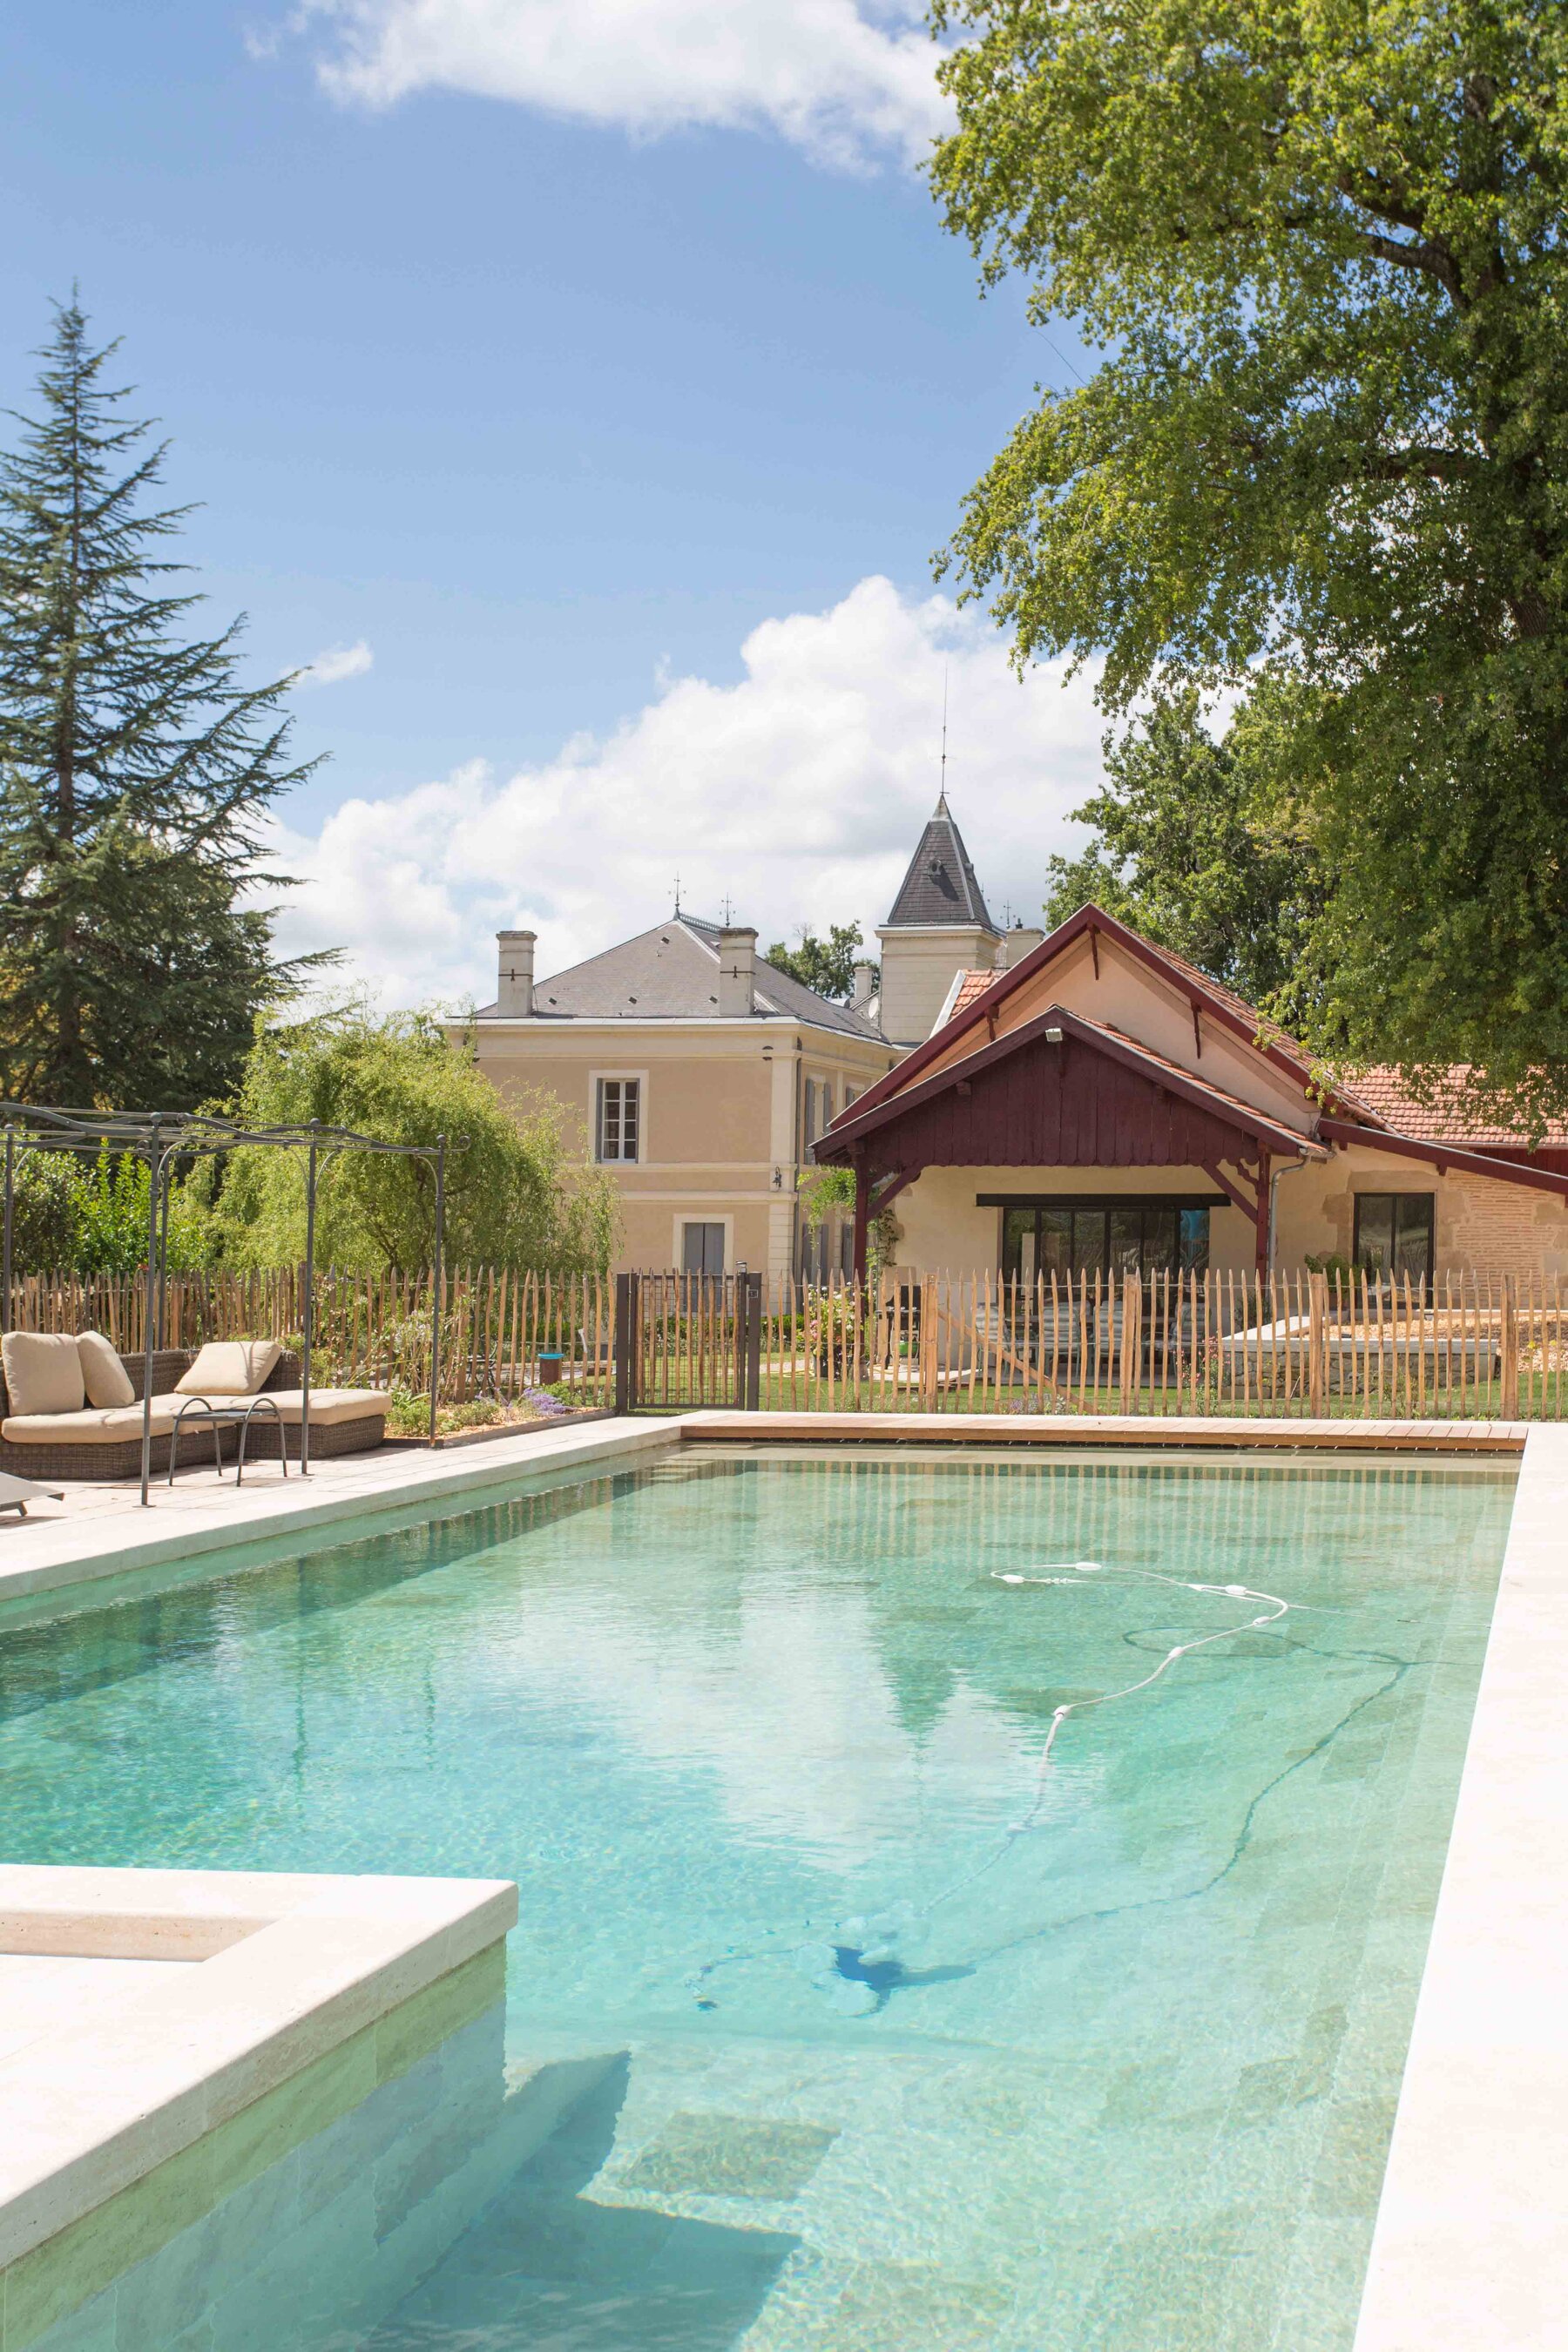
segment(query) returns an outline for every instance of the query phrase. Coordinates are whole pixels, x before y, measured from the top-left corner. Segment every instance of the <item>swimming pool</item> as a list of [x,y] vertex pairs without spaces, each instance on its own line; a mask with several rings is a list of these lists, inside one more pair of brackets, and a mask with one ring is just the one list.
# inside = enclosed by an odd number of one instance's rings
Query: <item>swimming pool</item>
[[668,1460],[535,1490],[483,1510],[128,1597],[0,1637],[0,1739],[9,1855],[20,1860],[510,1874],[522,1887],[506,2018],[511,2061],[596,2059],[590,2089],[541,2155],[508,2177],[426,2281],[358,2341],[381,2352],[504,2346],[766,2352],[1139,2352],[1348,2346],[1511,1504],[1511,1470],[1311,1461],[899,1458],[779,1450]]

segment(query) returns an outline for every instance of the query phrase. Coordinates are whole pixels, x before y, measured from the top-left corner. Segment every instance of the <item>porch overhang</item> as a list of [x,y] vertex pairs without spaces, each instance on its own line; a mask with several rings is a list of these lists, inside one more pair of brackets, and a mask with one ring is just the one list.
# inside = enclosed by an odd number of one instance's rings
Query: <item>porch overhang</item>
[[[939,1072],[875,1101],[862,1097],[814,1148],[818,1163],[847,1165],[887,1158],[885,1139],[910,1128],[912,1118],[950,1098],[972,1106],[956,1124],[970,1130],[969,1148],[932,1154],[924,1164],[1046,1164],[1109,1165],[1205,1164],[1172,1149],[1139,1148],[1131,1116],[1135,1104],[1162,1096],[1244,1142],[1276,1154],[1329,1156],[1314,1136],[1286,1125],[1242,1099],[1200,1079],[1137,1042],[1058,1005]],[[1074,1150],[1015,1158],[994,1148],[999,1125],[994,1100],[995,1075],[1006,1065],[1026,1062],[1042,1084],[1022,1103],[1010,1084],[1000,1126],[1010,1127],[1033,1106],[1048,1113],[1066,1086],[1070,1049],[1080,1048],[1132,1081],[1099,1107],[1123,1118],[1121,1134],[1108,1139],[1120,1151],[1095,1149],[1079,1157]],[[983,1079],[993,1082],[977,1108],[975,1087]],[[907,1164],[900,1154],[891,1156],[889,1166]]]
[[861,1260],[868,1220],[930,1166],[1200,1167],[1256,1227],[1259,1264],[1266,1259],[1270,1163],[1274,1157],[1327,1159],[1326,1147],[1132,1040],[1058,1005],[932,1076],[851,1109],[815,1148],[819,1163],[851,1166],[857,1177],[856,1240]]

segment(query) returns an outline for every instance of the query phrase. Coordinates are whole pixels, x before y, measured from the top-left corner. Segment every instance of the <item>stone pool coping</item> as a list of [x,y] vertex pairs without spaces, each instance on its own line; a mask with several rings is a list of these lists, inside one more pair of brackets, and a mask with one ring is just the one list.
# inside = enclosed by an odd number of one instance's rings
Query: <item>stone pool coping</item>
[[[67,2040],[46,2029],[0,2042],[0,2273],[5,2284],[4,2345],[22,2344],[31,2332],[38,2263],[68,2233],[222,2132],[351,2042],[365,2050],[371,2075],[395,2070],[396,2050],[375,2048],[376,2037],[441,1982],[501,1947],[518,1915],[517,1888],[508,1881],[14,1865],[0,1867],[0,1951],[76,1958],[153,1958],[170,1962],[166,1981],[143,1982],[104,2011],[86,2014]],[[185,2201],[222,2184],[194,2179],[186,2163],[179,2184]]]
[[1388,1453],[1521,1454],[1532,1424],[1522,1422],[1348,1420],[1237,1417],[845,1412],[735,1412],[711,1409],[681,1416],[679,1426],[683,1440],[731,1443],[754,1442],[1013,1444],[1016,1445],[1304,1449]]
[[1568,2014],[1563,1957],[1568,1948],[1568,1757],[1564,1751],[1564,1693],[1568,1688],[1568,1428],[1534,1426],[1528,1437],[1383,2189],[1353,2352],[1558,2352],[1568,2306]]

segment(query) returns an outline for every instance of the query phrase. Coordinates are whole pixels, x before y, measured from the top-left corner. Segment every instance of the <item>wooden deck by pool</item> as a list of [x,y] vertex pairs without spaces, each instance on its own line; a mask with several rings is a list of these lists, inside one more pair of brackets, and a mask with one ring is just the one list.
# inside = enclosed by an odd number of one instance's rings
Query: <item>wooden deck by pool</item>
[[680,1433],[686,1442],[920,1444],[1210,1448],[1258,1448],[1441,1454],[1521,1454],[1530,1425],[1522,1422],[1424,1421],[1039,1414],[734,1412],[714,1409],[680,1416]]

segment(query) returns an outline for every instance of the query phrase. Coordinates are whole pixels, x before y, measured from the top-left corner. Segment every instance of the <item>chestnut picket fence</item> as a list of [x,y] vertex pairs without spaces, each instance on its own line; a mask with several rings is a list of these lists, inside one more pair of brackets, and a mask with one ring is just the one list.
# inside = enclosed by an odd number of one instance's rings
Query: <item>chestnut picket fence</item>
[[[443,1402],[511,1398],[534,1386],[555,1388],[581,1407],[663,1412],[702,1405],[793,1412],[1094,1413],[1486,1421],[1568,1418],[1568,1300],[1557,1277],[1466,1273],[1433,1284],[1366,1273],[1082,1275],[1019,1279],[890,1267],[864,1284],[651,1271],[606,1277],[547,1276],[493,1267],[451,1268],[442,1276],[440,1386]],[[366,1275],[318,1269],[313,1298],[316,1379],[428,1392],[434,1301],[430,1273]],[[209,1338],[257,1336],[299,1340],[304,1325],[302,1268],[173,1274],[168,1279],[162,1344],[195,1348]],[[145,1345],[146,1287],[140,1276],[30,1275],[15,1281],[6,1328],[102,1331],[125,1353]]]

